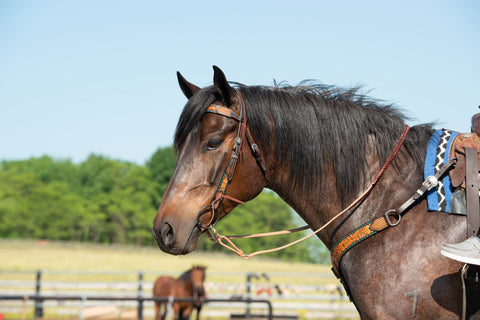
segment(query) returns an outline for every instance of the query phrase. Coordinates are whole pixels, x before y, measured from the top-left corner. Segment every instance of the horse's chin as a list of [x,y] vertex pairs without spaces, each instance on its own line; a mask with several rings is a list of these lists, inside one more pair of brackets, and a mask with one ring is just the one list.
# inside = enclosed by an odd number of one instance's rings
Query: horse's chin
[[199,228],[194,228],[181,253],[183,255],[185,255],[195,250],[196,249],[198,244],[199,238],[201,234],[198,229]]

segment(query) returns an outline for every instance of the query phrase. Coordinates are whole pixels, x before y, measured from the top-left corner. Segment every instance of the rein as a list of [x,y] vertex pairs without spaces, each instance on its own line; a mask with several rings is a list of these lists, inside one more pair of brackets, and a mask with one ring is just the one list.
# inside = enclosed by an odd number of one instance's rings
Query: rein
[[[261,233],[246,235],[223,236],[214,228],[220,217],[216,212],[223,198],[241,204],[245,203],[243,201],[226,195],[225,193],[228,186],[232,180],[239,156],[243,150],[243,143],[246,138],[253,154],[266,180],[266,165],[257,146],[254,142],[247,127],[247,116],[245,103],[241,94],[236,88],[235,90],[240,101],[240,115],[236,114],[229,108],[213,104],[208,107],[206,111],[233,119],[239,122],[237,133],[232,150],[232,154],[229,163],[225,169],[222,179],[218,187],[211,204],[204,207],[199,211],[197,218],[197,227],[202,231],[207,231],[211,240],[217,242],[224,247],[232,251],[244,259],[248,260],[254,256],[281,250],[303,241],[318,233],[332,223],[346,212],[353,208],[366,198],[394,159],[402,145],[409,130],[409,126],[405,125],[403,131],[389,157],[368,188],[356,199],[352,203],[322,226],[310,234],[280,247],[258,251],[248,254],[246,254],[231,241],[231,239],[264,237],[277,235],[288,234],[311,228],[307,225],[293,229],[273,232]],[[205,226],[200,222],[200,218],[205,212],[211,210],[211,217],[209,222]],[[390,224],[389,213],[395,210],[390,210],[385,215],[388,223]],[[400,219],[398,219],[397,224],[399,223]]]

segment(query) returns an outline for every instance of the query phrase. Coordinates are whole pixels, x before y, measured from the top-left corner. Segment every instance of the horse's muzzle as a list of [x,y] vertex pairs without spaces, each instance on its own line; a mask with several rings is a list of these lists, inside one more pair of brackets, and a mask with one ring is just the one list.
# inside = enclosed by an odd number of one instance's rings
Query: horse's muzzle
[[199,233],[197,226],[195,226],[188,236],[187,241],[178,238],[178,233],[172,225],[168,222],[165,222],[157,228],[155,226],[152,230],[155,239],[160,249],[165,252],[170,254],[177,255],[182,255],[187,254],[194,250],[198,241]]
[[197,307],[201,307],[206,297],[206,293],[204,287],[195,285],[193,289],[194,297],[194,305]]
[[176,255],[181,254],[181,250],[178,250],[175,245],[175,240],[176,236],[174,228],[167,222],[165,222],[158,228],[153,227],[152,231],[155,239],[158,245],[161,250],[167,253],[174,254]]

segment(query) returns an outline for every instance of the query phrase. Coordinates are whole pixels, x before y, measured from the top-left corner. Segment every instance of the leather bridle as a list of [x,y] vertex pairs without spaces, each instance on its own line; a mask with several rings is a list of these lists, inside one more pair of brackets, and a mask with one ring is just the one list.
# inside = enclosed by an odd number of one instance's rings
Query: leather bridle
[[[233,144],[231,157],[225,169],[218,187],[212,200],[211,204],[204,206],[199,212],[197,216],[197,222],[196,226],[202,231],[207,231],[213,228],[220,218],[220,214],[218,212],[218,208],[224,198],[238,203],[243,204],[244,202],[238,199],[229,196],[225,194],[227,189],[233,178],[239,159],[242,155],[244,141],[246,139],[254,157],[266,180],[267,169],[265,162],[257,145],[254,141],[247,127],[247,115],[245,102],[240,92],[236,89],[234,89],[240,105],[240,114],[238,115],[229,108],[221,105],[213,104],[207,107],[206,113],[211,113],[226,117],[235,120],[239,123],[235,139]],[[200,220],[201,216],[211,210],[211,218],[205,226]]]

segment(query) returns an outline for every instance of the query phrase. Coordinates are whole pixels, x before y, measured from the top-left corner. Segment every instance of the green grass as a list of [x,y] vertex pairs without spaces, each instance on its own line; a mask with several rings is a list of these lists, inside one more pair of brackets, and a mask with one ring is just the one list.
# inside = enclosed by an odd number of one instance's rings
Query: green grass
[[[271,259],[267,255],[245,260],[231,253],[214,253],[196,252],[183,256],[174,256],[166,254],[156,248],[131,246],[90,244],[67,242],[28,240],[12,240],[0,239],[0,271],[28,271],[37,270],[60,271],[87,271],[91,272],[110,271],[126,271],[165,272],[178,273],[188,269],[193,265],[203,265],[207,267],[207,272],[233,272],[237,273],[258,272],[330,273],[329,266],[307,263],[293,262]],[[239,280],[244,281],[243,274]]]

